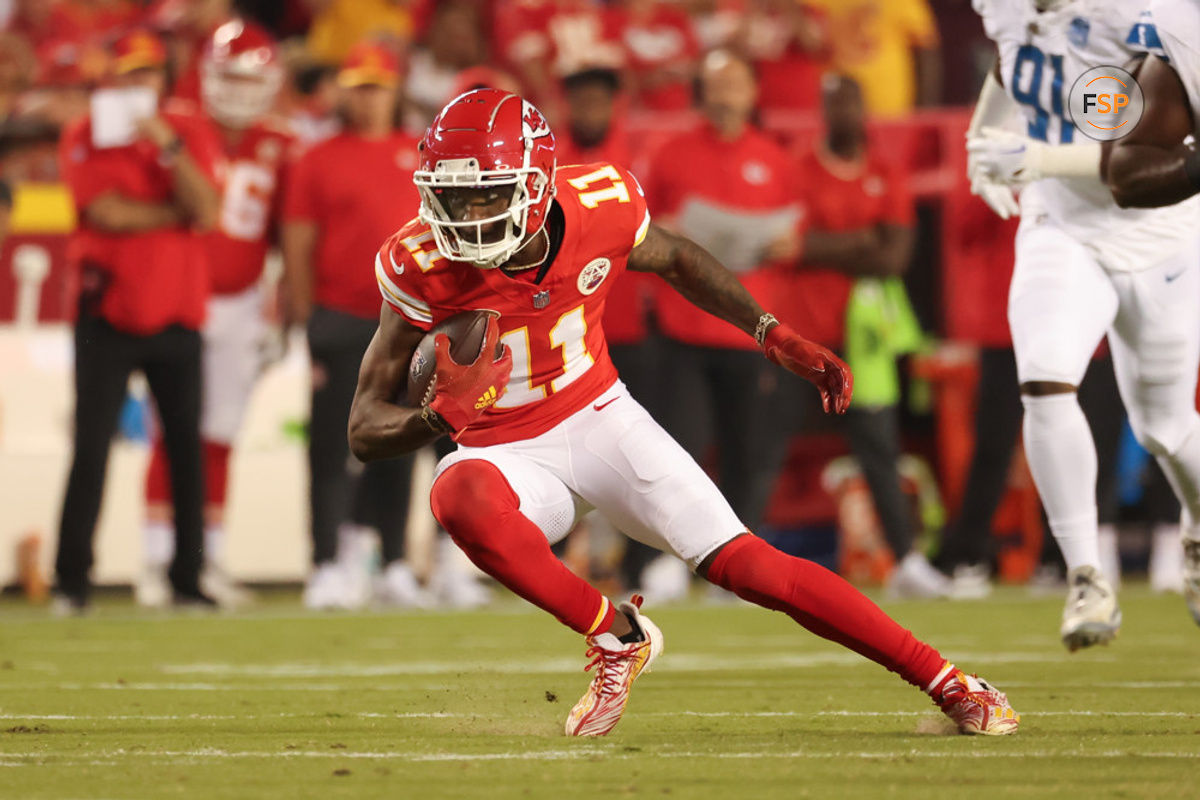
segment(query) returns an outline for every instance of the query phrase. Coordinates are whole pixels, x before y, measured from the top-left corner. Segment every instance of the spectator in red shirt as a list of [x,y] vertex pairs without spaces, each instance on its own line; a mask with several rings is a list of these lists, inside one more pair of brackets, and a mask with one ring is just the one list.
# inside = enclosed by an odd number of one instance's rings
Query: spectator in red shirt
[[[794,316],[806,323],[806,334],[830,347],[843,346],[847,305],[857,279],[896,276],[907,270],[914,242],[914,207],[907,188],[907,175],[870,149],[865,131],[865,110],[859,85],[851,78],[833,74],[825,77],[824,99],[825,135],[801,160],[796,180],[806,211],[806,230],[803,235],[802,270],[792,279]],[[845,418],[845,431],[870,490],[886,539],[898,563],[888,584],[892,593],[903,596],[943,596],[949,591],[948,579],[933,568],[919,551],[913,550],[914,528],[911,508],[901,486],[898,470],[900,451],[899,413],[895,405],[869,406],[855,400]]]
[[[79,613],[87,608],[93,536],[103,490],[109,445],[115,431],[129,376],[136,368],[144,372],[156,402],[171,466],[171,484],[176,503],[174,559],[168,574],[176,603],[211,604],[198,585],[203,549],[203,480],[199,423],[201,388],[201,326],[204,320],[209,275],[201,235],[217,222],[218,198],[214,179],[220,147],[210,126],[200,118],[163,111],[145,118],[109,110],[86,116],[68,127],[61,141],[62,173],[74,197],[80,221],[70,245],[71,259],[81,269],[81,293],[75,331],[75,388],[74,455],[63,504],[56,569],[59,611]],[[166,88],[165,51],[159,39],[144,31],[134,31],[115,43],[113,87],[148,91],[161,100]],[[127,124],[134,126],[128,138],[119,130]]]
[[379,244],[414,214],[419,199],[411,178],[417,162],[417,139],[392,127],[401,85],[397,56],[379,44],[364,41],[352,49],[337,77],[344,94],[345,131],[309,149],[295,165],[285,196],[282,238],[291,321],[306,325],[313,373],[309,458],[314,569],[305,592],[305,603],[312,608],[351,607],[366,600],[364,577],[347,562],[339,564],[338,528],[357,513],[355,521],[379,529],[384,566],[380,600],[407,606],[425,602],[403,555],[411,458],[374,462],[362,468],[359,482],[352,477],[346,431],[360,363],[378,324],[380,300],[373,266]]
[[764,111],[786,110],[795,111],[816,110],[820,104],[820,79],[828,58],[827,33],[823,17],[809,6],[796,0],[751,0],[735,38],[741,51],[754,64],[759,80],[759,108]]
[[[706,57],[700,68],[699,91],[703,120],[693,129],[668,140],[652,160],[645,187],[650,213],[711,250],[760,302],[775,304],[780,267],[765,257],[764,249],[779,229],[796,226],[799,214],[792,184],[792,163],[786,153],[752,123],[757,92],[752,66],[728,51],[715,51]],[[719,484],[742,521],[753,531],[761,522],[770,492],[785,454],[786,437],[781,435],[774,408],[780,396],[778,372],[757,353],[754,344],[732,326],[701,311],[675,292],[659,291],[655,311],[665,339],[661,373],[663,426],[698,460],[714,439],[717,446]]]
[[556,83],[563,77],[589,67],[599,66],[617,69],[623,66],[625,55],[620,29],[620,15],[597,0],[515,0],[497,4],[494,22],[494,51],[522,82],[525,96],[537,105],[552,122],[561,115]]
[[692,104],[692,85],[701,48],[688,15],[674,3],[657,0],[625,0],[622,4],[623,18],[620,26],[635,105],[645,109],[667,111],[688,109]]

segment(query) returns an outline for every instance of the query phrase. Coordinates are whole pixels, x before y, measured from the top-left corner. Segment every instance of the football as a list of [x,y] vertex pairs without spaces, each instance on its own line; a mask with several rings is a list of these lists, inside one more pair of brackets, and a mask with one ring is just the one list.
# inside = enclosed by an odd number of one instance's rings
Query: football
[[[431,398],[435,373],[435,337],[439,334],[444,334],[450,339],[450,356],[459,364],[471,364],[481,355],[489,316],[496,316],[496,312],[483,310],[472,310],[458,313],[440,322],[423,337],[414,352],[410,363],[405,401],[409,407],[418,407]],[[502,355],[504,346],[498,343],[494,357]]]

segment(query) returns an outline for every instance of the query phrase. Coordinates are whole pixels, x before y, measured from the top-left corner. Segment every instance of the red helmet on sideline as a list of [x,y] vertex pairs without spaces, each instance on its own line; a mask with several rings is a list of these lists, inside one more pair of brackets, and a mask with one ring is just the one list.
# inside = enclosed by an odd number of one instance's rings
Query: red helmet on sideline
[[246,128],[271,111],[284,78],[284,72],[274,40],[263,28],[240,19],[233,19],[217,27],[205,45],[200,62],[201,95],[205,109],[217,122],[232,128]]
[[[420,165],[413,177],[421,195],[420,218],[430,225],[441,253],[452,260],[469,262],[486,269],[499,267],[543,229],[554,192],[555,139],[545,118],[537,108],[516,94],[493,89],[480,89],[463,94],[451,101],[433,121],[420,145]],[[508,208],[500,214],[481,220],[455,219],[445,201],[454,188],[511,190]],[[503,223],[502,231],[496,232],[496,223]]]

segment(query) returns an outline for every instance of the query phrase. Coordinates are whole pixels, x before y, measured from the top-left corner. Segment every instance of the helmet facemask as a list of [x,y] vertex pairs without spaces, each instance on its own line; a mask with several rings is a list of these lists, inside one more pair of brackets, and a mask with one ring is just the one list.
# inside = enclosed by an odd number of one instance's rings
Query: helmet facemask
[[[549,176],[540,168],[528,167],[509,169],[481,169],[477,158],[440,159],[432,171],[420,170],[413,176],[421,198],[419,218],[430,226],[440,252],[450,260],[469,262],[482,269],[493,269],[508,261],[545,222],[536,218],[530,228],[530,209],[541,204],[550,188]],[[493,197],[495,202],[508,197],[507,208],[483,219],[468,219],[468,198]]]
[[251,70],[233,69],[226,65],[210,63],[203,65],[201,77],[201,92],[205,107],[216,121],[230,128],[241,129],[247,128],[272,110],[283,79],[282,71],[275,65],[260,65]]

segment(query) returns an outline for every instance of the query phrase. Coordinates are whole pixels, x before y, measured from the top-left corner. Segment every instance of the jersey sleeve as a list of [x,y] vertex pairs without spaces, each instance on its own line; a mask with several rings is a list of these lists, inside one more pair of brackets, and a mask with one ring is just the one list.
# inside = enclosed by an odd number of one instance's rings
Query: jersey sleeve
[[[375,275],[383,299],[394,312],[399,314],[416,327],[427,331],[434,325],[430,304],[422,297],[420,282],[421,270],[411,250],[405,243],[415,242],[419,237],[404,239],[402,231],[390,238],[378,251],[375,260]],[[421,252],[427,252],[422,248],[423,242],[416,245]]]
[[621,168],[617,169],[625,176],[628,184],[631,188],[631,197],[634,203],[633,214],[633,219],[637,226],[634,234],[633,247],[640,245],[647,233],[651,220],[648,205],[643,188],[635,176],[630,172]]

